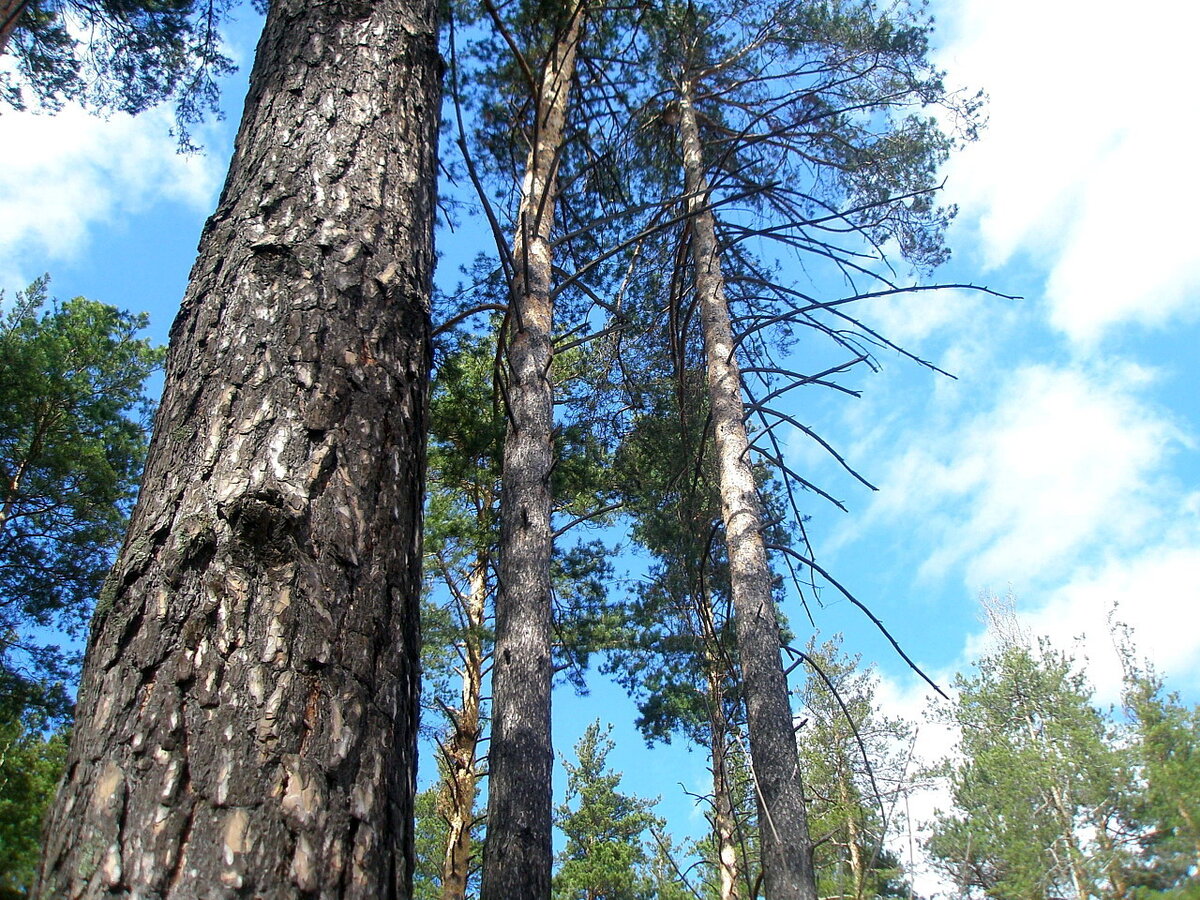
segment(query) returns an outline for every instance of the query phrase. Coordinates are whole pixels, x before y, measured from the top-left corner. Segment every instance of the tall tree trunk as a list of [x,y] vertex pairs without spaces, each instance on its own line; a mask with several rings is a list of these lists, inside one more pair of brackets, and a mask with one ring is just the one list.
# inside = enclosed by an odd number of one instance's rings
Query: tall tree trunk
[[680,124],[693,260],[704,341],[706,369],[727,545],[739,657],[745,692],[752,768],[759,801],[765,891],[768,900],[816,900],[809,834],[786,678],[782,667],[779,632],[772,593],[772,580],[762,534],[763,516],[750,461],[740,377],[724,287],[713,216],[708,206],[708,188],[691,85],[684,81],[680,91]]
[[492,733],[488,758],[489,796],[481,895],[484,900],[542,900],[550,897],[552,744],[550,731],[552,614],[550,567],[552,548],[550,477],[553,459],[553,387],[551,379],[553,303],[550,235],[555,215],[558,164],[583,17],[582,2],[572,2],[566,26],[549,50],[541,77],[532,147],[527,159],[513,249],[514,270],[506,337],[506,367],[508,423],[502,466],[501,537],[493,671]]
[[418,673],[421,509],[429,353],[429,308],[439,72],[433,3],[423,0],[328,3],[273,0],[260,44],[233,161],[217,212],[206,225],[187,294],[173,329],[165,389],[137,508],[122,553],[100,598],[85,665],[65,779],[49,821],[38,894],[42,898],[397,898],[410,896]]
[[475,799],[479,774],[477,751],[481,733],[480,712],[484,660],[482,636],[486,613],[488,557],[484,552],[477,559],[470,576],[470,584],[463,612],[467,627],[464,643],[462,678],[462,706],[452,718],[452,732],[442,749],[446,770],[439,802],[448,825],[447,845],[442,868],[442,900],[464,900],[470,871],[471,845],[471,829],[475,819]]
[[730,779],[728,752],[729,729],[724,710],[724,694],[719,677],[711,667],[708,672],[710,713],[710,743],[714,790],[713,832],[716,846],[721,900],[738,900],[738,887],[740,874],[735,817]]
[[851,771],[848,767],[843,769],[839,764],[836,775],[839,799],[846,817],[847,833],[847,846],[855,900],[864,900],[866,889],[866,862],[862,850],[863,838],[862,829],[858,817],[859,799],[851,790]]
[[713,830],[720,889],[719,900],[737,900],[740,872],[736,821],[731,780],[728,748],[730,729],[725,708],[726,699],[724,687],[725,669],[719,651],[719,642],[710,595],[703,587],[702,575],[696,577],[701,585],[694,594],[697,616],[705,647],[704,662],[708,694],[711,762],[713,778]]

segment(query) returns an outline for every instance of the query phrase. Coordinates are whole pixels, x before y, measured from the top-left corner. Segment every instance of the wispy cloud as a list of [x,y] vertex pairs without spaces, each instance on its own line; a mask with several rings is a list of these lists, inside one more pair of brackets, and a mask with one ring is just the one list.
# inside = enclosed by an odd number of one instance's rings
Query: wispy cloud
[[1172,688],[1192,693],[1200,690],[1200,639],[1193,624],[1200,601],[1200,516],[1179,521],[1176,534],[1164,542],[1129,555],[1116,554],[1100,565],[1080,570],[1074,578],[1052,593],[1045,604],[1022,617],[1034,633],[1049,636],[1058,647],[1073,647],[1086,659],[1088,675],[1102,704],[1120,700],[1122,665],[1114,643],[1113,626],[1119,624],[1130,627],[1138,662],[1148,658],[1158,672],[1169,675]]
[[[1075,567],[1118,545],[1138,549],[1161,538],[1177,488],[1165,470],[1174,451],[1190,445],[1190,435],[1144,396],[1153,374],[1133,364],[1057,366],[1027,363],[1012,370],[969,379],[960,391],[986,390],[984,407],[964,415],[961,408],[944,410],[940,431],[891,435],[894,451],[880,478],[883,488],[862,516],[845,524],[849,535],[874,526],[892,527],[917,520],[923,524],[914,538],[927,548],[919,575],[937,580],[960,573],[970,593],[995,584],[1047,585],[1069,576]],[[874,446],[886,446],[886,438],[876,436]]]
[[103,227],[162,202],[182,205],[192,213],[208,211],[212,207],[224,164],[210,156],[182,156],[175,152],[175,139],[169,134],[170,119],[165,110],[153,110],[136,118],[118,113],[106,119],[92,116],[80,108],[69,106],[53,115],[6,111],[0,118],[0,284],[14,289],[59,261],[82,258]]
[[988,91],[991,122],[983,140],[958,155],[950,171],[952,193],[981,240],[984,259],[996,267],[1019,255],[1047,269],[1046,292],[1051,324],[1077,343],[1087,347],[1122,323],[1156,326],[1200,316],[1200,246],[1193,240],[1192,213],[1200,200],[1200,179],[1192,178],[1192,122],[1182,111],[1193,107],[1191,47],[1200,25],[1200,10],[1191,6],[1152,0],[1134,16],[1105,15],[1080,3],[1007,2],[955,4],[942,12],[949,41],[940,57],[956,81]]

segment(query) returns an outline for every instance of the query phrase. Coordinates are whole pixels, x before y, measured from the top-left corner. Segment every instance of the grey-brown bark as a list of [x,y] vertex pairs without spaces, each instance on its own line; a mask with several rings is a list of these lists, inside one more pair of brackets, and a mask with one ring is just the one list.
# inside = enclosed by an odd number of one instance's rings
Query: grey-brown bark
[[527,160],[513,247],[514,273],[506,334],[505,370],[508,423],[502,468],[501,539],[493,670],[492,733],[488,756],[489,796],[481,895],[484,900],[543,900],[550,897],[552,852],[551,821],[553,752],[550,733],[552,618],[551,575],[552,534],[553,388],[551,377],[553,312],[551,234],[555,214],[557,175],[584,5],[572,2],[565,25],[548,52],[539,87],[533,142]]
[[415,760],[421,495],[424,462],[433,194],[439,79],[433,4],[425,0],[325,3],[274,0],[262,36],[230,173],[217,212],[208,223],[172,338],[166,382],[138,507],[93,625],[65,780],[50,818],[38,895],[44,898],[400,898],[410,894]]
[[752,769],[759,802],[765,893],[768,900],[816,900],[816,890],[803,789],[772,590],[772,579],[762,533],[764,519],[750,460],[739,369],[726,298],[713,214],[708,207],[708,188],[691,85],[685,82],[680,88],[679,117],[693,261],[705,348],[705,364],[727,547],[738,650],[746,707]]
[[710,748],[713,779],[713,832],[720,889],[719,900],[738,900],[738,887],[741,874],[738,855],[736,823],[728,755],[729,728],[724,709],[725,699],[721,678],[710,661],[708,671],[710,714]]
[[442,866],[442,900],[464,900],[467,891],[472,851],[472,827],[476,821],[475,801],[480,774],[477,753],[482,731],[481,714],[482,683],[485,658],[482,634],[485,624],[489,556],[484,552],[478,556],[469,577],[469,590],[461,600],[463,618],[467,627],[462,644],[462,701],[459,710],[449,712],[451,732],[440,748],[445,771],[439,795],[439,808],[447,824],[447,843]]

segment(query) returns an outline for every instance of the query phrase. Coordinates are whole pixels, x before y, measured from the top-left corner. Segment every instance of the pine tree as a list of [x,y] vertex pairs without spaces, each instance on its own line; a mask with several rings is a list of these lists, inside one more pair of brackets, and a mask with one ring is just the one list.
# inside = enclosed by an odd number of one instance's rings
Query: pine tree
[[[492,340],[466,332],[446,338],[437,359],[430,409],[429,484],[425,526],[428,579],[423,614],[424,719],[437,747],[438,807],[445,839],[440,879],[442,900],[462,900],[479,868],[478,844],[483,833],[483,812],[475,807],[487,768],[479,752],[489,739],[485,675],[494,663],[492,621],[495,594],[504,420],[491,384],[496,347]],[[589,654],[610,640],[604,583],[612,572],[603,543],[580,541],[568,548],[554,547],[551,572],[555,595],[553,660],[555,671],[582,692]],[[553,514],[578,520],[598,503],[608,477],[589,430],[578,422],[556,429]],[[567,386],[564,404],[572,411],[570,364],[586,368],[583,350],[556,358],[555,382]]]
[[[0,71],[0,102],[22,110],[31,92],[36,105],[54,110],[67,98],[104,112],[119,111],[135,115],[169,99],[174,102],[181,147],[192,148],[187,130],[207,114],[219,115],[217,79],[235,70],[223,48],[220,30],[234,5],[230,0],[202,3],[195,0],[0,0],[0,56],[15,64]],[[255,6],[261,12],[267,4],[259,1]]]
[[165,391],[130,532],[100,598],[88,646],[65,780],[49,820],[38,895],[47,898],[129,894],[183,898],[228,891],[269,898],[406,896],[410,893],[418,674],[421,491],[424,469],[439,65],[433,4],[389,1],[327,5],[283,0],[271,5],[225,190],[205,233],[168,353]]
[[[706,453],[708,421],[702,373],[691,361],[698,341],[693,329],[678,330],[674,319],[668,329],[651,327],[628,344],[637,348],[625,370],[631,373],[638,412],[618,452],[621,480],[626,486],[624,508],[631,521],[633,538],[653,560],[646,576],[635,583],[624,610],[625,638],[603,665],[639,703],[638,725],[648,741],[670,741],[677,733],[708,752],[713,781],[708,800],[712,837],[704,844],[706,862],[716,874],[721,900],[735,900],[752,881],[756,863],[745,854],[747,822],[735,795],[742,772],[738,730],[743,718],[736,680],[736,656],[729,613],[729,575],[722,541],[719,499],[714,487],[711,459]],[[636,275],[653,288],[654,272]]]
[[[446,900],[465,897],[471,873],[479,867],[474,848],[481,814],[475,807],[484,771],[478,750],[486,735],[485,671],[492,660],[491,616],[494,596],[503,422],[492,400],[491,382],[495,348],[492,342],[473,335],[463,335],[439,357],[431,400],[428,501],[425,520],[427,587],[423,616],[423,664],[427,721],[445,722],[444,729],[434,725],[439,777],[437,808],[445,828],[440,875],[441,895]],[[445,596],[440,607],[433,598]]]
[[1088,832],[1098,837],[1122,780],[1120,755],[1110,742],[1105,721],[1092,702],[1092,692],[1071,658],[1040,641],[1036,647],[1024,639],[1011,637],[978,662],[978,675],[956,678],[957,697],[948,717],[961,731],[960,762],[946,763],[954,806],[937,814],[927,847],[936,865],[967,894],[977,890],[998,900],[1067,897],[1085,898],[1099,894],[1105,873],[1103,851],[1089,844]]
[[1133,665],[1131,648],[1125,647],[1124,707],[1129,719],[1129,740],[1130,767],[1138,774],[1132,785],[1125,790],[1128,825],[1118,837],[1124,853],[1114,854],[1124,868],[1117,873],[1124,886],[1134,897],[1188,897],[1200,891],[1200,707],[1187,707],[1177,693],[1169,692],[1152,667]]
[[162,352],[139,334],[148,319],[81,297],[48,308],[47,280],[42,278],[21,294],[0,327],[0,682],[7,697],[21,699],[59,724],[69,716],[64,684],[74,680],[78,661],[59,647],[37,639],[32,629],[54,629],[65,639],[82,633],[125,529],[146,452],[148,419],[154,407],[143,391],[147,377],[161,366]]
[[609,735],[611,728],[603,730],[598,721],[589,725],[575,747],[577,762],[564,762],[567,772],[566,802],[558,808],[557,824],[567,837],[554,880],[554,900],[643,900],[653,885],[649,867],[655,855],[649,847],[652,829],[662,830],[664,822],[652,813],[654,802],[619,792],[621,774],[608,769],[607,756],[615,746]]
[[798,733],[802,765],[805,772],[815,849],[814,863],[822,898],[908,897],[897,862],[884,843],[894,833],[901,795],[910,787],[913,775],[908,766],[913,727],[903,720],[886,717],[876,706],[877,677],[870,670],[862,671],[859,658],[845,655],[839,636],[820,646],[811,641],[805,655],[810,673],[800,698],[800,713],[805,719]]
[[553,358],[554,296],[551,233],[555,223],[559,164],[585,11],[583,2],[570,2],[552,21],[552,36],[536,78],[532,128],[512,243],[507,316],[504,332],[503,379],[508,424],[502,469],[501,530],[498,595],[496,601],[496,662],[493,668],[493,729],[489,755],[488,829],[481,896],[487,900],[520,896],[535,899],[549,897],[551,859],[551,774],[553,759],[550,726],[552,619],[551,559],[553,542],[551,476],[553,465],[554,394],[550,374]]
[[[786,465],[776,428],[796,427],[829,449],[827,444],[769,401],[797,387],[812,384],[841,388],[827,377],[872,359],[844,326],[850,325],[870,341],[880,338],[838,308],[852,301],[906,289],[862,263],[893,237],[911,262],[926,268],[945,258],[942,236],[948,216],[930,201],[936,170],[951,144],[931,119],[914,111],[927,104],[947,104],[970,116],[972,110],[948,98],[927,58],[926,26],[904,14],[877,14],[868,6],[847,3],[817,6],[777,4],[745,11],[715,4],[666,7],[650,25],[657,25],[659,110],[654,118],[678,141],[679,193],[688,231],[676,259],[693,293],[702,328],[708,395],[754,779],[762,798],[760,827],[766,892],[771,897],[816,897],[802,779],[798,766],[768,552],[773,550],[840,588],[813,559],[796,495],[803,488],[832,499]],[[780,280],[741,246],[750,241],[777,242],[818,262],[833,261],[849,281],[851,296],[827,302]],[[826,371],[805,375],[772,359],[769,328],[787,345],[791,327],[810,326],[856,356]],[[767,546],[767,524],[753,469],[752,453],[779,468],[800,547]],[[760,214],[755,222],[720,210],[732,198]],[[881,290],[869,292],[855,285],[858,277],[877,281]],[[751,438],[747,420],[761,421],[761,437]],[[751,383],[761,382],[766,396],[756,400]],[[832,313],[836,328],[820,320]]]
[[27,897],[37,871],[42,822],[65,761],[68,733],[65,727],[48,731],[49,720],[44,710],[25,704],[20,692],[8,692],[9,685],[0,679],[0,899]]

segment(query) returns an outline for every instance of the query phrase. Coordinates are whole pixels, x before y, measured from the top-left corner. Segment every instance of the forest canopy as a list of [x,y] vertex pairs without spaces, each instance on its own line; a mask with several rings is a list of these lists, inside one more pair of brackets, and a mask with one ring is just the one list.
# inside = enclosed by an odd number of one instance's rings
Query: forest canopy
[[[280,2],[270,9],[229,181],[209,224],[173,334],[162,409],[131,531],[109,574],[146,456],[144,379],[163,357],[136,334],[145,320],[79,299],[34,316],[44,283],[18,297],[6,336],[51,328],[118,333],[99,355],[113,363],[128,346],[143,369],[94,391],[110,420],[33,479],[47,409],[94,409],[72,397],[38,405],[29,383],[4,402],[34,429],[8,452],[3,527],[31,521],[29,549],[11,548],[50,589],[12,588],[4,677],[22,704],[5,723],[5,784],[26,800],[4,810],[19,891],[34,879],[30,832],[59,765],[68,773],[48,834],[40,896],[75,890],[81,877],[114,891],[159,890],[178,875],[249,891],[379,895],[481,897],[684,896],[800,898],[912,896],[918,854],[964,896],[1186,896],[1196,875],[1187,768],[1196,714],[1126,645],[1123,709],[1101,709],[1075,656],[1007,629],[1006,643],[950,686],[920,665],[921,647],[877,614],[878,593],[822,558],[824,512],[852,508],[845,490],[876,490],[871,454],[828,437],[810,414],[864,395],[884,364],[949,371],[878,324],[872,305],[902,296],[1001,297],[968,281],[937,281],[956,210],[942,196],[945,162],[980,133],[982,97],[956,89],[934,63],[933,24],[924,9],[862,2],[612,6],[585,0],[435,8],[427,3],[312,5]],[[567,759],[552,737],[567,690],[583,695],[607,678],[628,694],[647,744],[682,743],[707,760],[707,781],[687,786],[705,823],[697,834],[621,784],[633,750],[597,721]],[[104,57],[130,77],[94,103],[135,111],[167,97],[213,100],[206,75],[225,66],[214,31],[227,9],[105,9],[146,25],[147,57]],[[935,706],[962,738],[956,755],[922,769],[912,750],[919,726],[893,714],[857,650],[866,632],[942,698]],[[45,98],[80,92],[69,21],[84,7],[20,4],[7,9],[10,47],[34,46],[37,14],[65,51]],[[97,604],[69,751],[65,691],[78,677],[71,645],[33,644],[34,625],[80,630]],[[51,354],[4,345],[13,384],[52,369]],[[937,784],[950,798],[931,824],[906,819],[908,798]],[[831,642],[823,620],[832,604],[855,610],[856,630]],[[88,508],[98,522],[51,527],[59,510]],[[69,501],[52,490],[96,486],[98,499]],[[89,352],[68,348],[54,362],[70,372]],[[553,791],[556,752],[567,771],[565,800]],[[433,232],[447,264],[432,285]],[[418,680],[423,776],[416,794]]]

